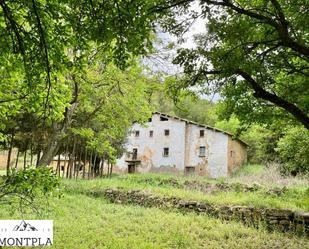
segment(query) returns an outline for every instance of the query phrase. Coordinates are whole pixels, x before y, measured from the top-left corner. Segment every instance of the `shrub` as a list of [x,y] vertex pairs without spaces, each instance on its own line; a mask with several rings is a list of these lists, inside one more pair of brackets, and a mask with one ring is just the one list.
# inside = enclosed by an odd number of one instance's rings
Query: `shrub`
[[31,209],[39,214],[41,203],[45,206],[46,202],[43,204],[42,201],[46,201],[53,192],[58,189],[60,183],[60,179],[53,173],[52,169],[45,167],[41,167],[37,168],[29,168],[20,171],[12,170],[8,176],[4,177],[0,181],[0,204],[16,205],[22,213],[28,209]]
[[279,141],[276,150],[278,151],[279,155],[282,165],[282,171],[285,173],[290,173],[294,175],[301,173],[309,173],[309,131],[302,127],[293,127],[295,128],[288,129],[285,133],[283,137]]

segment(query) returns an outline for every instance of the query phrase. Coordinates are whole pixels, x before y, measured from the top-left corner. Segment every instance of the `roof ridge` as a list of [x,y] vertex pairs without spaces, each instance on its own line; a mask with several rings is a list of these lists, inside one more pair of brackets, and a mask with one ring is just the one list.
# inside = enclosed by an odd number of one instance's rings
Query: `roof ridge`
[[194,121],[179,117],[174,115],[169,115],[171,114],[164,113],[157,111],[156,111],[152,113],[155,114],[157,114],[172,118],[176,119],[189,123],[200,126],[204,127],[208,129],[212,129],[212,130],[220,132],[236,138],[236,139],[240,141],[246,145],[248,146],[248,143],[239,138],[235,137],[235,135],[231,133],[214,127],[204,124],[199,123]]

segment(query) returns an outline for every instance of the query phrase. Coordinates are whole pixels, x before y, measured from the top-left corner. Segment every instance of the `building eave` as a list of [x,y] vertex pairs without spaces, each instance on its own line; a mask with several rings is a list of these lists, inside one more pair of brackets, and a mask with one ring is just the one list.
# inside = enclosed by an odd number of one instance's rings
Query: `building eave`
[[188,124],[191,124],[208,129],[213,131],[222,133],[232,137],[234,139],[239,141],[245,145],[245,146],[249,146],[248,143],[240,139],[235,137],[234,134],[231,133],[220,129],[203,124],[198,123],[187,119],[181,118],[180,117],[168,114],[156,111],[157,112],[153,112],[153,114],[157,114],[164,117],[169,118],[170,118],[185,122]]

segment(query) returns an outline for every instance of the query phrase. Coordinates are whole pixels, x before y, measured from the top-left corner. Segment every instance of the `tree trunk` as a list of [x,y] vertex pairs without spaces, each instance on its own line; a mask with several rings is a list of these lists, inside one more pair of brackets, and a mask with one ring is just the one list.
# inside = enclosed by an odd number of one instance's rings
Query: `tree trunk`
[[6,170],[7,176],[9,175],[10,169],[11,156],[13,147],[13,144],[14,134],[12,134],[11,137],[10,145],[8,153],[7,161]]
[[76,140],[74,136],[73,141],[73,147],[72,156],[73,160],[70,167],[70,174],[69,178],[71,179],[75,174],[76,158]]
[[101,161],[101,165],[100,174],[101,179],[102,178],[104,174],[104,160],[102,157]]
[[110,162],[108,158],[107,165],[107,176],[109,176],[110,172]]
[[56,172],[57,175],[60,176],[60,169],[61,157],[59,153],[58,158]]
[[89,164],[88,167],[88,179],[90,179],[91,169],[92,159],[93,155],[93,151],[91,151]]
[[95,153],[94,161],[92,169],[92,178],[95,178],[95,172],[96,166],[97,154]]
[[41,155],[41,150],[39,150],[37,154],[36,168],[37,167],[39,166],[39,163]]
[[27,155],[27,149],[24,153],[23,166],[24,170],[26,169],[26,165],[27,161],[26,163]]
[[74,112],[78,105],[78,104],[79,103],[75,102],[69,107],[71,108],[66,108],[65,115],[64,113],[65,118],[64,119],[61,123],[57,123],[53,124],[53,130],[52,134],[51,134],[48,142],[48,146],[44,149],[43,154],[38,164],[38,166],[48,166],[52,160],[53,158],[57,153],[60,145],[59,143],[61,139],[67,130],[68,127],[70,126],[72,117]]
[[68,163],[66,173],[66,178],[69,178],[69,174],[71,161],[71,152],[69,152],[68,161]]
[[83,166],[83,180],[85,177],[86,164],[87,160],[87,148],[85,148],[85,152]]
[[113,164],[111,162],[110,168],[110,172],[109,176],[111,177],[112,176],[113,168]]
[[15,165],[15,166],[16,171],[18,167],[19,155],[19,150],[18,148],[17,155]]
[[81,165],[81,161],[82,147],[80,143],[78,158],[78,166],[76,178],[77,180],[79,175]]
[[32,168],[33,160],[33,145],[31,140],[30,149],[30,165]]

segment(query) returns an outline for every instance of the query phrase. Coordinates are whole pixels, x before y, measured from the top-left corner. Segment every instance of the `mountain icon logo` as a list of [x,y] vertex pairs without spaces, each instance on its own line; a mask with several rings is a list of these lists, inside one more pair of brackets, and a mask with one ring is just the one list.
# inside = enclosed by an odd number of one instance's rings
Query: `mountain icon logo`
[[28,223],[26,223],[23,219],[20,224],[15,226],[13,230],[14,231],[39,231],[36,228]]

